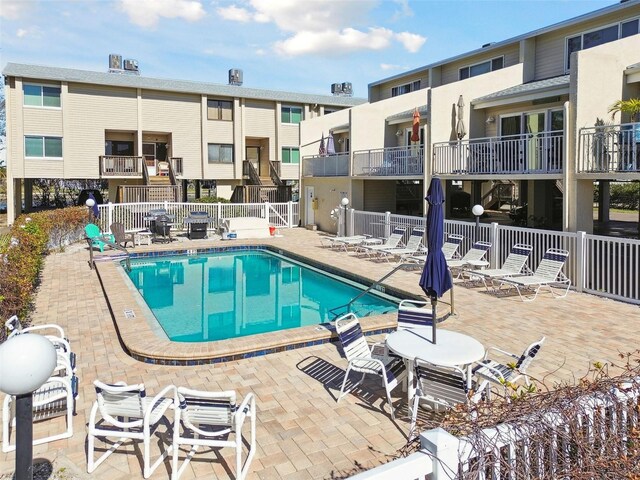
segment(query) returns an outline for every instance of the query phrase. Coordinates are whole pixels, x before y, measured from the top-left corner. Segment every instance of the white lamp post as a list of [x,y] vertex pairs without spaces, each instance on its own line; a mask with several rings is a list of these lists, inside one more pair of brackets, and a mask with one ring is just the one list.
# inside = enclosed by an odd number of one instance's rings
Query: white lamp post
[[484,212],[484,208],[480,205],[478,204],[472,207],[472,214],[476,217],[475,236],[475,241],[479,241],[480,222],[480,218],[483,214]]
[[15,476],[16,480],[32,480],[33,476],[32,456],[33,428],[33,404],[32,393],[45,383],[55,369],[57,362],[57,356],[55,348],[51,342],[43,336],[29,333],[15,336],[0,344],[0,391],[16,396],[16,447]]
[[343,206],[344,225],[343,236],[347,236],[347,207],[349,203],[349,199],[347,197],[343,197],[341,201],[341,205]]
[[96,201],[92,198],[88,198],[85,202],[86,207],[87,206],[88,210],[88,214],[89,222],[90,220],[91,222],[93,214],[92,216],[93,211],[92,210],[96,203]]

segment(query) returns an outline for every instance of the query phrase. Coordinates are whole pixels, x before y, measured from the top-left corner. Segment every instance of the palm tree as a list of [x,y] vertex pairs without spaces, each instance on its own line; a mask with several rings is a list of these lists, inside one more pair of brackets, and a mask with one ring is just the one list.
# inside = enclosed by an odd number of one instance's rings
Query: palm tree
[[640,121],[640,98],[633,98],[628,100],[620,100],[614,103],[609,109],[612,119],[615,119],[615,115],[619,112],[622,114],[630,114],[631,123],[636,123],[634,122]]

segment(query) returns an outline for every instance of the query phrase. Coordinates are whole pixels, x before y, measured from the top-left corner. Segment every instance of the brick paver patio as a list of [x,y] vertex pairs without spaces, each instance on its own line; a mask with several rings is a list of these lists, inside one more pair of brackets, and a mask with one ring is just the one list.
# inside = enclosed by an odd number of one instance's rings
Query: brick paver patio
[[[78,356],[79,396],[73,438],[34,447],[34,457],[52,460],[56,468],[65,468],[67,478],[142,479],[140,448],[126,446],[113,455],[90,476],[86,474],[86,421],[95,396],[92,381],[97,378],[107,383],[122,380],[129,383],[144,382],[151,396],[170,383],[205,390],[236,390],[241,397],[251,391],[257,396],[258,416],[258,448],[249,477],[263,479],[307,479],[343,476],[357,464],[368,467],[384,462],[404,444],[408,426],[404,408],[395,424],[390,418],[381,389],[369,388],[348,396],[338,405],[335,400],[347,363],[334,344],[326,344],[216,365],[174,367],[144,364],[129,357],[120,344],[106,300],[95,272],[87,267],[88,254],[83,245],[73,245],[65,251],[47,257],[33,317],[33,324],[57,323],[63,326]],[[638,307],[585,294],[571,293],[564,299],[553,299],[545,292],[533,303],[523,303],[516,297],[496,298],[477,289],[455,286],[456,316],[448,319],[441,327],[473,335],[486,346],[493,345],[519,352],[530,342],[544,335],[548,338],[531,370],[533,375],[550,383],[576,378],[583,374],[591,361],[616,361],[618,352],[629,352],[640,348],[640,311]],[[295,229],[282,232],[284,237],[249,243],[269,243],[372,279],[381,278],[394,264],[378,263],[320,248],[320,233]],[[234,478],[233,450],[221,450],[224,459],[211,453],[197,454],[183,478]],[[409,292],[420,294],[417,272],[398,272],[387,283]],[[13,468],[14,454],[0,454],[0,478],[9,478]],[[51,421],[36,426],[35,435],[60,425]],[[169,478],[168,462],[150,478]],[[393,402],[404,407],[404,395],[396,389]],[[211,245],[206,241],[194,241],[189,248]],[[365,387],[378,387],[370,381]]]

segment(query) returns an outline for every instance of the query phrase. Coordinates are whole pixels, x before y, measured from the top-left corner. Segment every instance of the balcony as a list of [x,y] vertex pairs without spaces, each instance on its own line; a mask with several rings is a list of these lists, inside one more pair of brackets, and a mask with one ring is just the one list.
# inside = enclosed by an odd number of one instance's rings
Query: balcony
[[579,132],[579,142],[577,160],[577,172],[588,174],[614,174],[618,177],[622,174],[633,174],[635,178],[640,171],[640,123],[634,124],[608,125],[595,127],[581,128]]
[[422,177],[424,173],[424,146],[402,146],[371,150],[358,151],[354,152],[353,167],[353,176],[386,177]]
[[549,131],[533,134],[526,134],[496,137],[479,138],[460,141],[433,143],[433,173],[440,175],[536,174],[561,174],[564,163],[564,136],[562,131]]
[[349,160],[350,154],[347,152],[333,155],[313,156],[304,156],[303,161],[302,176],[309,177],[324,177],[347,176],[349,175]]
[[143,156],[117,156],[105,155],[99,157],[99,169],[101,177],[110,177],[114,178],[121,177],[127,177],[142,178],[143,174]]

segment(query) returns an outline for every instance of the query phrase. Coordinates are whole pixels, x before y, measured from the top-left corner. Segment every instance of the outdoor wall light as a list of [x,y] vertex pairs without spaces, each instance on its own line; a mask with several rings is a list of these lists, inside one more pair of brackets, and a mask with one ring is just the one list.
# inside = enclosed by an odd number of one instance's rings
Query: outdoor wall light
[[93,208],[94,207],[96,203],[94,199],[90,198],[89,198],[85,201],[85,205],[89,208]]
[[344,225],[343,236],[347,236],[347,207],[349,203],[349,199],[347,197],[343,197],[340,203],[344,209],[343,213],[344,221]]
[[11,338],[0,345],[0,391],[10,395],[16,395],[16,447],[15,476],[16,480],[31,480],[33,476],[32,456],[33,452],[33,403],[32,392],[36,390],[46,382],[53,372],[57,363],[57,356],[55,348],[51,342],[43,336],[35,334],[21,334]]
[[403,131],[401,130],[397,130],[396,135],[397,136],[399,137],[403,135]]
[[472,207],[472,214],[476,217],[475,234],[475,241],[479,241],[480,219],[484,212],[484,208],[481,205],[477,204]]
[[495,121],[495,117],[493,116],[489,116],[488,118],[487,116],[486,123],[489,124],[494,123]]

